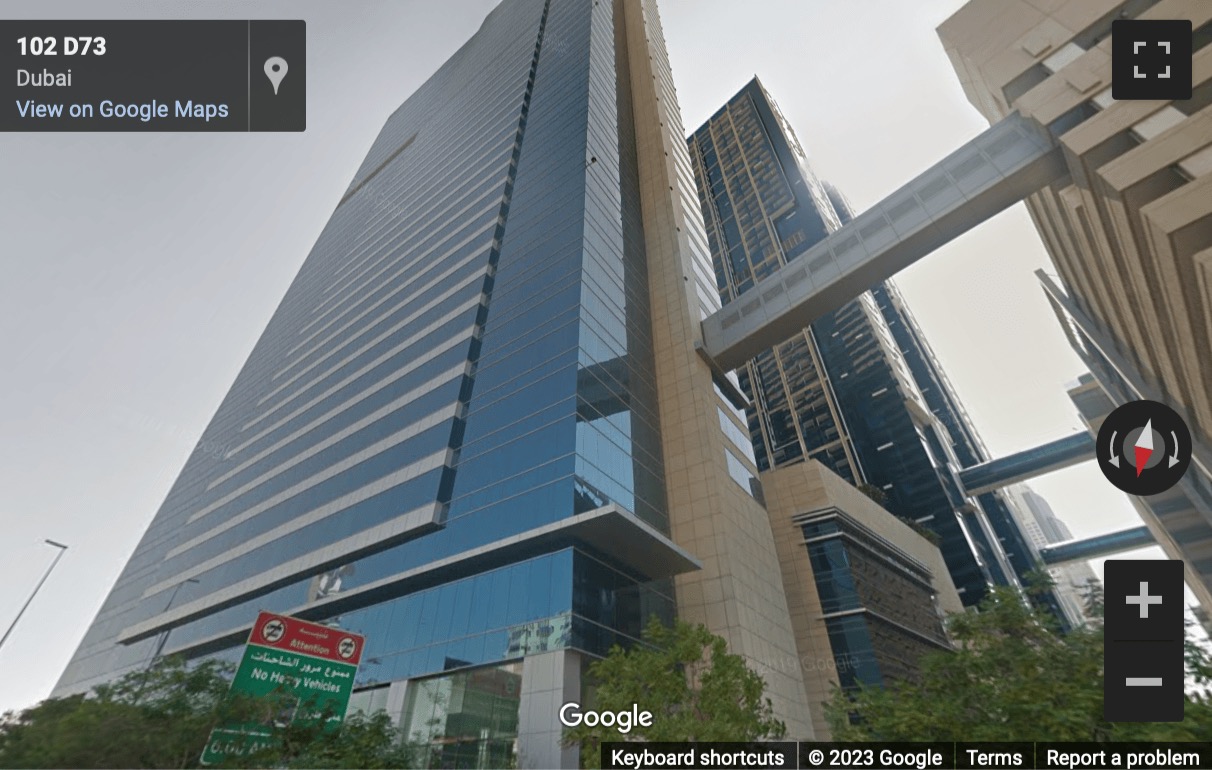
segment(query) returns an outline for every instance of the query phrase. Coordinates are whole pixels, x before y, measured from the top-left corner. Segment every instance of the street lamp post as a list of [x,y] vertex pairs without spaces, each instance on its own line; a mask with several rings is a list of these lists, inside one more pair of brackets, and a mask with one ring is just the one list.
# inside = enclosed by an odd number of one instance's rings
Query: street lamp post
[[44,542],[58,549],[58,552],[29,597],[16,616],[2,637],[0,637],[0,648],[4,643],[9,637],[22,616],[33,600],[53,570],[68,547],[68,546],[46,538]]

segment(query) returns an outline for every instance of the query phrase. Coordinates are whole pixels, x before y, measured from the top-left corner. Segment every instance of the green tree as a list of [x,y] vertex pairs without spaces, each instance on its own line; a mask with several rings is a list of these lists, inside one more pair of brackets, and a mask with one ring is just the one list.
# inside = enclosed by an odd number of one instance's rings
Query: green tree
[[224,700],[228,685],[226,667],[211,661],[189,670],[178,661],[166,661],[148,670],[131,673],[117,681],[97,687],[89,698],[82,695],[47,700],[18,714],[8,713],[0,721],[0,766],[8,768],[31,767],[167,767],[174,768],[193,767],[215,721],[231,714]]
[[276,730],[271,747],[245,757],[234,758],[225,766],[247,768],[362,768],[373,770],[384,768],[414,768],[423,766],[429,746],[403,742],[387,713],[379,712],[371,715],[357,713],[350,715],[336,732],[324,731],[315,725],[293,725]]
[[887,495],[884,490],[877,486],[869,483],[862,483],[856,488],[861,492],[868,497],[878,505],[885,508],[889,505],[889,500]]
[[630,711],[633,703],[654,715],[650,727],[635,726],[625,736],[612,727],[578,725],[565,731],[565,745],[580,745],[582,766],[593,768],[600,767],[600,742],[624,740],[665,741],[740,741],[778,738],[786,734],[785,724],[774,718],[771,700],[764,698],[765,682],[740,656],[728,652],[725,640],[702,626],[679,621],[669,628],[653,617],[643,634],[645,643],[626,649],[614,645],[606,657],[590,665],[588,675],[593,687],[592,709],[599,711]]
[[[133,672],[109,684],[98,686],[91,694],[49,699],[19,713],[10,712],[0,717],[0,768],[198,768],[202,750],[214,726],[236,722],[269,722],[268,716],[280,711],[286,698],[255,699],[228,693],[231,666],[208,660],[192,667],[177,659],[166,659],[147,669]],[[412,759],[420,755],[402,741],[386,715],[354,716],[335,730],[322,731],[314,726],[302,725],[273,729],[270,748],[247,757],[231,757],[229,767],[413,767]]]
[[[954,615],[948,626],[957,647],[954,651],[929,654],[922,659],[920,677],[914,682],[893,682],[884,687],[861,687],[851,693],[837,692],[825,708],[835,740],[938,741],[1175,741],[1212,739],[1212,705],[1205,691],[1212,672],[1207,652],[1189,639],[1186,647],[1188,676],[1192,686],[1187,695],[1184,721],[1176,723],[1110,723],[1103,720],[1103,631],[1099,622],[1062,634],[1056,631],[1051,617],[1023,600],[1022,596],[1009,588],[994,589],[977,612]],[[1093,615],[1101,615],[1101,598],[1096,592],[1091,595]]]
[[897,516],[898,520],[910,527],[912,530],[932,544],[936,546],[940,545],[941,539],[937,533],[925,526],[909,518]]

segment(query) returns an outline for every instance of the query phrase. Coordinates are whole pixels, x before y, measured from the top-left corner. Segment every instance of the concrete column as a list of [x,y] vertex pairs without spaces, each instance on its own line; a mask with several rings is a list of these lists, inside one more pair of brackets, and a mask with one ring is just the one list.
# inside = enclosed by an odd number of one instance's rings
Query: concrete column
[[581,701],[581,654],[572,651],[558,650],[529,656],[524,658],[519,710],[518,767],[536,769],[579,768],[579,749],[561,747],[563,728],[558,719],[558,712],[563,703]]
[[622,5],[636,147],[636,158],[650,290],[654,360],[671,537],[700,561],[703,569],[676,577],[675,588],[679,617],[700,624],[726,640],[729,648],[764,678],[776,718],[786,723],[789,737],[805,741],[814,737],[797,649],[772,530],[766,510],[754,497],[750,486],[735,482],[729,471],[726,448],[729,441],[721,428],[711,368],[695,348],[702,341],[699,302],[692,277],[696,267],[710,274],[710,254],[703,251],[706,237],[690,167],[689,153],[676,102],[655,0],[623,0]]
[[[407,706],[408,679],[392,682],[389,687],[387,702],[385,709],[392,721],[393,725],[399,728],[404,726],[405,710]],[[411,736],[405,736],[406,741]]]

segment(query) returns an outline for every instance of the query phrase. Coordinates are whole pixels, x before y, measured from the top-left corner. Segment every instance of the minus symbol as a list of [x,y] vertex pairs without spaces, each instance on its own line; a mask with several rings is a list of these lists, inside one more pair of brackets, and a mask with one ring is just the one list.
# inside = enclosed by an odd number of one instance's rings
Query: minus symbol
[[1126,677],[1126,686],[1133,687],[1162,687],[1163,681],[1161,677]]

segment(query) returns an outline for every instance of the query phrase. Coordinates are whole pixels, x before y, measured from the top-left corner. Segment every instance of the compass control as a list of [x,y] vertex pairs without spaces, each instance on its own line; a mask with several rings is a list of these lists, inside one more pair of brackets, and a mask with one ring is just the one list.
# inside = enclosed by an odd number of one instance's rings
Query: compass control
[[1174,410],[1158,402],[1142,400],[1125,403],[1117,408],[1104,421],[1097,436],[1097,455],[1100,468],[1107,479],[1118,488],[1132,495],[1145,496],[1158,494],[1171,488],[1180,480],[1190,464],[1192,443],[1188,427]]

